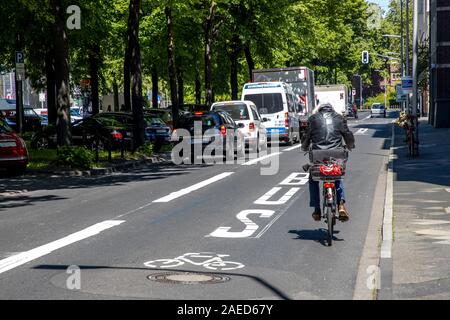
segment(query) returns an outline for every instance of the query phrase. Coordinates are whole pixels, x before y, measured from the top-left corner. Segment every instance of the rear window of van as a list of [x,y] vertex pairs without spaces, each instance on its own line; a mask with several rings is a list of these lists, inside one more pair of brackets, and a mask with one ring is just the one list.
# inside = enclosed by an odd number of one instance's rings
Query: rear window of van
[[243,99],[251,101],[255,104],[260,114],[271,114],[283,111],[283,102],[281,93],[262,93],[260,94],[253,94],[245,95]]

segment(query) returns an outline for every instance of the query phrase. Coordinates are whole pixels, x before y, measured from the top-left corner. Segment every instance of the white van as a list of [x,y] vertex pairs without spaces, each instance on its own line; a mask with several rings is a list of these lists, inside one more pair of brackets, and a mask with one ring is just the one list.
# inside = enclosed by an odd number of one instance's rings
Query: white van
[[280,140],[290,144],[300,141],[299,122],[297,116],[298,108],[295,96],[290,85],[282,82],[260,82],[256,83],[248,83],[244,85],[241,101],[252,101],[256,106],[262,118],[267,118],[267,122],[264,123],[269,141],[273,135],[278,134]]
[[224,101],[214,103],[211,107],[211,111],[224,111],[228,113],[237,124],[242,124],[245,126],[239,130],[244,134],[245,144],[247,148],[257,151],[266,149],[267,141],[266,130],[264,124],[264,120],[260,115],[254,103],[250,101]]

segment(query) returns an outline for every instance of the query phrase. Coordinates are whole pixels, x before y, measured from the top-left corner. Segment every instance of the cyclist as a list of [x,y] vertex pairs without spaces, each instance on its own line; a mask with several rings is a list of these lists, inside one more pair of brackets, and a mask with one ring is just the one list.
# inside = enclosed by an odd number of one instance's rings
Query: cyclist
[[[302,141],[302,150],[307,152],[310,148],[313,150],[321,150],[344,149],[343,139],[347,148],[351,150],[355,147],[355,142],[353,134],[349,129],[343,116],[339,114],[335,111],[330,103],[323,103],[314,109],[309,119],[309,124],[308,129]],[[312,216],[315,221],[320,221],[322,216],[321,211],[319,181],[313,181],[310,176],[309,182],[310,200],[310,206],[314,208]],[[342,180],[335,181],[339,216],[339,220],[344,222],[349,220],[349,215],[345,207],[345,202],[344,185]]]

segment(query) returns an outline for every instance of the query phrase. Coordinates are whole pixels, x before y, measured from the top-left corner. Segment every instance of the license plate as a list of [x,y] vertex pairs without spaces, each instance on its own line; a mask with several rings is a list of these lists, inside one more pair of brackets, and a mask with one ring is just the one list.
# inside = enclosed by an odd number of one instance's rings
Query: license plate
[[166,130],[158,130],[155,132],[160,133],[166,133]]
[[10,142],[0,142],[0,147],[15,147],[17,146],[16,142],[12,142],[14,141]]

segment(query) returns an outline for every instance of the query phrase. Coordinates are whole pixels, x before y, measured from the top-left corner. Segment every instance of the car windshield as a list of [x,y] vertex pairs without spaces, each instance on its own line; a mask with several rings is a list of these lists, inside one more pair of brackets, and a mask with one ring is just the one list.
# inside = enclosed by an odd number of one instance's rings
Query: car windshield
[[71,109],[70,111],[70,115],[73,116],[81,116],[79,110],[75,109]]
[[248,109],[246,104],[221,104],[219,105],[215,105],[212,109],[217,110],[224,111],[230,114],[233,120],[237,121],[242,120],[249,120],[249,118]]
[[146,121],[148,125],[164,126],[166,125],[164,121],[161,119],[157,117],[145,117],[145,121]]
[[372,104],[372,109],[382,109],[383,106],[379,104],[374,104],[373,106]]
[[271,114],[283,111],[283,102],[281,93],[265,93],[261,94],[255,94],[245,95],[244,100],[248,100],[253,102],[256,106],[260,114]]
[[0,133],[9,133],[13,131],[9,125],[7,124],[5,120],[1,119],[0,120]]
[[187,129],[192,129],[193,125],[194,127],[194,122],[199,121],[201,121],[203,131],[210,128],[214,128],[215,126],[220,124],[214,116],[210,114],[203,114],[205,115],[198,116],[194,116],[184,117],[180,119],[180,127]]
[[34,110],[29,108],[25,108],[24,111],[24,115],[33,116],[37,116],[37,114]]

